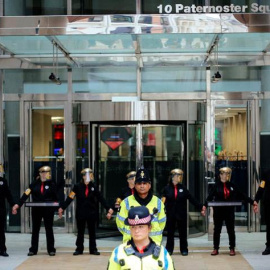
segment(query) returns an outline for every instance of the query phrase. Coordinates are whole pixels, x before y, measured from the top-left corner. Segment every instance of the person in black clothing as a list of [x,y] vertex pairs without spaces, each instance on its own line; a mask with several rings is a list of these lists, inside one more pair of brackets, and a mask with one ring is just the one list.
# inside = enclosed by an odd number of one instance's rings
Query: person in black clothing
[[[264,209],[266,226],[266,247],[264,251],[263,250],[262,255],[269,255],[270,253],[270,182],[269,178],[266,180],[262,180],[255,196],[255,202],[258,203],[262,198],[262,201],[264,205]],[[255,204],[254,209],[254,213],[258,212],[258,205]]]
[[[254,201],[245,194],[240,191],[237,186],[230,182],[232,171],[230,167],[224,167],[219,170],[219,178],[216,182],[209,194],[203,207],[202,214],[205,215],[207,205],[209,201],[226,202],[233,202],[243,200],[254,206]],[[235,256],[235,247],[236,241],[234,224],[235,220],[235,206],[214,206],[213,209],[214,231],[213,242],[214,240],[214,248],[211,254],[214,256],[219,254],[220,236],[222,228],[223,222],[224,220],[229,238],[229,242],[230,256]]]
[[166,248],[171,255],[174,249],[174,234],[176,224],[179,233],[180,245],[180,251],[183,256],[188,256],[187,227],[187,199],[197,208],[201,211],[202,207],[202,204],[198,203],[196,199],[192,196],[186,187],[182,185],[183,177],[183,171],[180,169],[173,169],[171,172],[169,183],[164,189],[162,197],[162,200],[165,204],[166,213],[167,217],[167,224],[166,222],[167,230],[167,239]]
[[[11,207],[13,207],[15,204],[10,190],[6,180],[2,177],[0,177],[0,256],[7,257],[9,256],[6,251],[7,249],[5,244],[6,240],[5,235],[6,217],[7,213],[6,212],[6,207],[5,200],[6,198]],[[1,168],[0,168],[1,171],[3,169]]]
[[[84,236],[85,226],[87,222],[89,237],[89,253],[95,255],[100,255],[97,249],[96,242],[95,228],[98,217],[98,203],[99,201],[102,205],[108,212],[110,215],[114,212],[107,204],[105,200],[94,183],[94,177],[92,169],[86,168],[81,171],[82,176],[82,180],[77,184],[75,184],[72,190],[65,201],[66,202],[61,203],[61,207],[58,209],[59,217],[62,217],[63,212],[73,200],[77,196],[76,213],[76,217],[78,233],[77,236],[76,245],[77,247],[73,255],[78,255],[83,254],[84,248]],[[109,218],[107,213],[108,220]]]
[[[47,251],[50,256],[55,256],[56,250],[54,246],[55,241],[54,237],[53,228],[53,223],[54,217],[55,207],[51,206],[36,206],[32,208],[32,231],[31,246],[28,253],[28,256],[32,256],[37,254],[38,250],[39,239],[39,235],[42,219],[44,220],[44,224],[46,233],[47,247]],[[57,194],[57,190],[55,182],[51,180],[51,168],[48,166],[44,166],[39,169],[39,176],[29,187],[24,193],[20,199],[18,204],[13,207],[14,212],[15,211],[24,204],[31,194],[33,202],[40,202],[53,203],[58,201]]]
[[135,186],[136,171],[131,171],[126,175],[127,179],[128,186],[127,186],[124,188],[122,188],[121,193],[116,200],[115,205],[115,210],[118,210],[122,201],[123,200],[127,197],[134,194]]

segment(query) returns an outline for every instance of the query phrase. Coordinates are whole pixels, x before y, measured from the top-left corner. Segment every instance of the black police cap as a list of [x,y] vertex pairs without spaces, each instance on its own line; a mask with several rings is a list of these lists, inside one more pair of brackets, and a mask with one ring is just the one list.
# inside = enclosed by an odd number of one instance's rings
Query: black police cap
[[138,183],[143,182],[147,182],[151,183],[151,182],[148,171],[147,170],[143,168],[139,168],[136,174],[135,184]]

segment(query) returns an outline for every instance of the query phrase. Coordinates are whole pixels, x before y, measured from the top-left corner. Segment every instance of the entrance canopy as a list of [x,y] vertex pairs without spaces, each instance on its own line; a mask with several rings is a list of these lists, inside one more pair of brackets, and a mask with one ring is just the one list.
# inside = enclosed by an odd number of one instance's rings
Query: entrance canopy
[[2,50],[0,57],[0,69],[36,69],[50,68],[54,66],[58,68],[109,67],[122,67],[129,66],[146,67],[183,66],[200,67],[237,66],[268,66],[270,62],[270,14],[261,14],[171,14],[167,15],[108,15],[72,16],[2,17],[0,23],[0,46]]

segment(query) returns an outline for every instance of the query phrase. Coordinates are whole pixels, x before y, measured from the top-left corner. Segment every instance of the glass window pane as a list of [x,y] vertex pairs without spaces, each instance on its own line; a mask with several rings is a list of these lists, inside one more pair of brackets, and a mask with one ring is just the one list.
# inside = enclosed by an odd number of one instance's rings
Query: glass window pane
[[[230,67],[223,67],[218,69],[219,73],[220,73],[221,77],[220,81],[211,83],[211,92],[248,92],[261,91],[261,71],[260,67],[251,67],[241,66],[241,68],[232,66]],[[217,70],[215,67],[211,69],[211,76],[213,77]]]
[[86,92],[95,93],[136,93],[136,67],[116,67],[110,68],[102,67],[104,68],[78,69],[73,69],[73,92],[80,93]]
[[[41,93],[48,94],[62,94],[67,93],[68,86],[67,83],[67,70],[60,70],[56,73],[52,68],[52,70],[48,69],[40,70],[19,70],[4,70],[4,93],[8,94],[9,93],[30,93],[43,94]],[[50,80],[49,77],[53,71],[54,74],[57,74],[61,81],[61,85],[56,84],[55,82]]]
[[134,0],[120,0],[116,1],[92,0],[93,1],[85,0],[73,0],[72,3],[72,14],[76,15],[77,14],[83,15],[84,14],[136,14],[136,1]]
[[163,66],[165,67],[147,68],[143,68],[142,75],[142,93],[153,93],[176,92],[202,92],[206,91],[205,77],[206,73],[205,68],[179,67],[173,67]]
[[20,16],[41,15],[66,15],[67,13],[67,0],[29,0],[22,1],[14,0],[5,0],[4,3],[4,15],[7,16]]

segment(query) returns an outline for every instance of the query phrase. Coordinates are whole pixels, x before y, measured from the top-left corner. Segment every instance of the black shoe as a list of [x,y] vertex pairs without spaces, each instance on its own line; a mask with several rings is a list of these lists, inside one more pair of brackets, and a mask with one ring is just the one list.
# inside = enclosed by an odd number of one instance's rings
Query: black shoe
[[168,251],[168,252],[171,256],[173,253],[172,251]]
[[27,255],[29,256],[33,256],[37,254],[37,253],[30,251],[29,251]]
[[181,256],[188,256],[188,251],[184,251],[180,253],[183,255]]
[[49,252],[49,256],[55,256],[56,253],[54,251],[50,251],[52,252]]
[[2,251],[4,252],[0,252],[0,256],[6,257],[10,256],[5,252],[7,251]]
[[100,255],[100,251],[99,253],[96,249],[95,251],[90,251],[90,254],[95,255]]
[[84,254],[82,253],[84,252],[77,251],[76,251],[72,254],[75,256]]
[[262,253],[262,255],[269,255],[270,253],[270,247],[267,247]]

